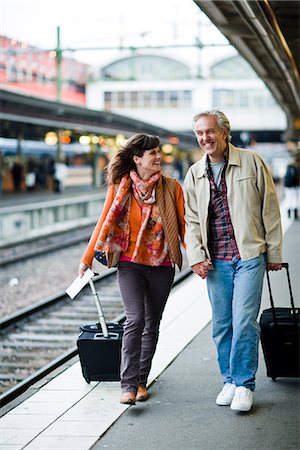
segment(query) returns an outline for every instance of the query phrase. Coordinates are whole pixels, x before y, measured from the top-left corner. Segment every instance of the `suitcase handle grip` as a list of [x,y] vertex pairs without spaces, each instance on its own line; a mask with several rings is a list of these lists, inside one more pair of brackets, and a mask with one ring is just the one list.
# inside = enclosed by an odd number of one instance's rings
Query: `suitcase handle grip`
[[119,337],[118,333],[116,333],[112,332],[107,335],[109,336],[105,336],[104,333],[98,332],[100,333],[95,333],[93,337],[93,339],[97,340],[98,339],[102,339],[104,335],[105,338],[110,338],[112,337],[117,338]]
[[[287,272],[288,286],[289,286],[290,300],[292,309],[292,313],[295,323],[296,327],[297,325],[297,315],[293,297],[291,284],[289,270],[289,264],[287,263],[282,263],[282,268],[285,268]],[[276,312],[273,298],[272,293],[269,273],[266,269],[266,272],[268,287],[272,312],[275,325],[276,324],[277,324]]]

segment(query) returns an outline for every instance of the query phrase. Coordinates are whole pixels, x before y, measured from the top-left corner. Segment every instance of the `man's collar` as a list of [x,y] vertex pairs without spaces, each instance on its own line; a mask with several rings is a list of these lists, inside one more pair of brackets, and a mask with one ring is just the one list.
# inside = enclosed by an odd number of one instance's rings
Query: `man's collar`
[[226,163],[228,162],[229,154],[229,144],[228,144],[225,149],[224,154],[224,159]]
[[239,152],[239,149],[231,144],[232,143],[229,143],[228,148],[228,165],[231,165],[240,166],[241,164]]

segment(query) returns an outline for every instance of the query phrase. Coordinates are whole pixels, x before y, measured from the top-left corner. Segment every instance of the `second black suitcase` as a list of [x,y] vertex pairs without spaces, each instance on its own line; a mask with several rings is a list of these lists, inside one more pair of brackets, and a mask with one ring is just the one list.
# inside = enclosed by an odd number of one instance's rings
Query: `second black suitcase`
[[267,376],[271,377],[274,381],[278,377],[300,377],[300,318],[299,309],[295,308],[292,292],[288,264],[284,262],[283,266],[287,271],[291,305],[291,308],[275,307],[272,295],[270,279],[267,271],[267,278],[271,304],[271,308],[264,310],[260,318],[261,336],[261,340],[267,371]]
[[83,376],[88,383],[91,381],[120,381],[120,370],[121,350],[123,331],[123,327],[121,323],[106,323],[101,306],[98,295],[96,291],[92,280],[90,280],[90,284],[97,307],[99,318],[99,324],[91,325],[82,325],[80,328],[81,332],[78,338],[77,343],[78,350]]

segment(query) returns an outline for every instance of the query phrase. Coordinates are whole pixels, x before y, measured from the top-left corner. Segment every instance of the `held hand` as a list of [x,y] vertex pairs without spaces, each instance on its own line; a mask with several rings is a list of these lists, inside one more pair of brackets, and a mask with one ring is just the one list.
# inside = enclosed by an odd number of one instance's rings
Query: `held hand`
[[205,279],[209,270],[213,270],[213,268],[212,264],[210,260],[207,259],[203,261],[194,265],[191,267],[194,273],[198,275],[203,279]]
[[282,264],[280,263],[267,263],[267,271],[277,271],[282,269]]
[[82,262],[79,265],[78,270],[78,274],[81,279],[83,275],[85,270],[89,267],[89,266]]

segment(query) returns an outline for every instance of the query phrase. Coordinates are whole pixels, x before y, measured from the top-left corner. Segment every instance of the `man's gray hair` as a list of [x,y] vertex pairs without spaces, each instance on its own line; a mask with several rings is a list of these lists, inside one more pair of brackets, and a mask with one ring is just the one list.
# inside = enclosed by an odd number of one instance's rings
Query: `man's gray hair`
[[195,133],[195,125],[198,120],[202,117],[215,117],[216,119],[217,124],[218,128],[222,131],[227,131],[227,142],[229,143],[231,139],[230,131],[231,129],[230,123],[228,119],[224,113],[218,110],[214,110],[210,111],[206,111],[198,114],[194,117],[193,122],[193,129]]

